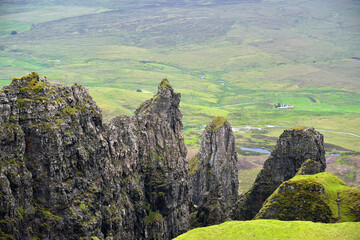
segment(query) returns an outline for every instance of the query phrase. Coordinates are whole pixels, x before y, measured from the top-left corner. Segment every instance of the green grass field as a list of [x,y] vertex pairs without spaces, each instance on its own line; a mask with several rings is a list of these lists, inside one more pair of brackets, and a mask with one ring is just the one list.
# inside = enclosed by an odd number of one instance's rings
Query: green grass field
[[256,240],[260,239],[264,240],[283,239],[291,239],[296,240],[300,239],[315,240],[353,240],[358,239],[358,230],[360,226],[360,223],[349,222],[345,223],[331,224],[318,223],[302,221],[290,221],[268,220],[253,220],[251,221],[230,221],[219,225],[215,225],[203,228],[197,228],[175,238],[177,240],[216,240],[220,239],[227,240]]
[[260,171],[260,169],[252,169],[248,170],[241,170],[238,172],[239,178],[239,194],[242,194],[248,191],[252,186],[256,178],[256,177]]
[[[333,145],[326,150],[340,153],[360,151],[360,62],[359,33],[356,27],[359,20],[359,3],[330,0],[318,0],[309,2],[273,0],[260,1],[190,1],[167,4],[157,1],[151,7],[140,0],[119,4],[115,1],[93,2],[78,0],[76,5],[69,5],[70,1],[52,1],[32,0],[27,3],[1,3],[0,20],[0,85],[7,85],[12,77],[18,77],[36,71],[53,81],[69,84],[80,83],[88,87],[94,99],[103,110],[104,121],[120,114],[131,114],[138,105],[157,91],[157,84],[166,76],[176,91],[182,93],[181,110],[183,114],[185,142],[190,149],[197,149],[202,128],[216,115],[226,117],[236,130],[237,146],[258,147],[270,150],[276,144],[276,139],[284,129],[297,125],[313,126],[324,134],[326,142]],[[296,107],[292,110],[280,110],[273,108],[276,103],[287,103]],[[242,130],[245,125],[262,129]],[[11,31],[17,31],[17,35],[11,35]]]

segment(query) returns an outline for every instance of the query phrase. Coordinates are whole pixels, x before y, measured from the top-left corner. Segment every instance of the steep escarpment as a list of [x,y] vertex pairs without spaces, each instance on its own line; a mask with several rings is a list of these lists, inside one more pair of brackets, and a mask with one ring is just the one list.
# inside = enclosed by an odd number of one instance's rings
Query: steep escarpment
[[251,189],[240,197],[235,210],[234,218],[240,220],[246,220],[254,218],[255,216],[261,208],[264,202],[277,188],[281,183],[294,177],[304,162],[308,159],[319,163],[318,171],[323,172],[326,167],[324,146],[323,145],[323,135],[311,128],[301,127],[296,127],[284,131],[279,138],[274,150],[264,164],[263,168],[258,175]]
[[194,156],[190,162],[190,171],[192,190],[192,201],[195,206],[195,210],[192,217],[192,227],[205,226],[221,223],[230,218],[232,209],[237,199],[238,185],[237,162],[237,157],[235,149],[235,141],[233,132],[230,124],[223,117],[215,117],[205,129],[202,135],[202,139],[199,153]]
[[187,230],[189,226],[189,205],[188,166],[185,159],[186,151],[181,131],[182,127],[181,114],[178,108],[180,95],[175,93],[166,79],[159,86],[159,93],[150,101],[145,110],[140,107],[135,116],[120,116],[103,125],[101,112],[84,87],[77,85],[70,87],[59,84],[50,83],[45,79],[41,79],[36,72],[21,78],[14,78],[11,84],[0,91],[0,218],[1,237],[17,239],[85,239],[95,237],[102,239],[170,239]]
[[291,220],[298,220],[318,222],[335,222],[360,221],[360,190],[348,187],[345,183],[335,176],[330,173],[323,172],[313,175],[299,175],[281,184],[277,190],[268,198],[259,212],[254,219],[268,219]]

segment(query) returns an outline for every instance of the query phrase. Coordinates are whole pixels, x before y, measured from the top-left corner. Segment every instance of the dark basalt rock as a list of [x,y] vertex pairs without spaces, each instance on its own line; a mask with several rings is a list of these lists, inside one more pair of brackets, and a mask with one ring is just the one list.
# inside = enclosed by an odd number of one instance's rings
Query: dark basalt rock
[[195,207],[192,219],[192,223],[193,227],[204,226],[221,223],[230,218],[232,209],[237,199],[238,185],[237,162],[237,157],[235,149],[235,141],[233,132],[229,123],[223,117],[215,117],[213,121],[206,127],[202,135],[202,139],[199,153],[191,159],[190,164],[191,185],[193,189],[192,194],[192,201]]
[[159,93],[150,101],[142,105],[135,116],[119,116],[103,125],[101,112],[84,87],[77,85],[70,87],[59,84],[51,83],[33,73],[19,79],[14,78],[10,86],[1,88],[0,99],[0,236],[5,238],[22,239],[38,238],[43,239],[110,239],[170,239],[189,229],[189,183],[188,164],[185,158],[187,151],[183,141],[181,115],[179,108],[180,94],[175,93],[166,79],[159,85]]
[[311,159],[319,164],[318,172],[322,172],[326,169],[325,153],[323,143],[323,135],[312,128],[300,127],[296,127],[285,131],[284,131],[279,138],[274,150],[264,164],[264,168],[259,173],[251,189],[240,197],[235,210],[234,219],[243,220],[253,219],[260,209],[265,201],[277,188],[281,183],[290,179],[297,173],[302,165],[307,159]]

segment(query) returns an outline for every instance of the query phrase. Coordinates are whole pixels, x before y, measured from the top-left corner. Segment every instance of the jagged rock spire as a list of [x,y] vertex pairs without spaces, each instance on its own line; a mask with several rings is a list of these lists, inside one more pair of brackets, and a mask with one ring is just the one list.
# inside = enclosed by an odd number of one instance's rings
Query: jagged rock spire
[[326,165],[323,135],[312,128],[304,127],[294,127],[283,132],[278,140],[274,150],[264,164],[264,168],[259,173],[251,189],[240,197],[240,199],[236,207],[234,218],[241,220],[253,219],[262,206],[264,202],[276,189],[283,181],[286,181],[294,177],[304,162],[309,159],[319,163],[318,171],[321,172],[325,171]]
[[170,125],[174,131],[182,132],[182,114],[179,109],[179,105],[181,97],[181,93],[175,93],[169,81],[165,77],[158,86],[158,91],[156,95],[152,98],[142,103],[135,111],[135,115],[144,114],[153,114],[158,115],[160,118],[169,120]]
[[197,211],[194,215],[193,226],[203,226],[221,223],[230,217],[232,208],[236,201],[238,189],[237,158],[235,147],[235,138],[230,124],[224,117],[215,117],[205,129],[202,135],[202,139],[199,153],[190,160],[190,173],[193,190],[192,195],[192,200],[195,205]]
[[160,83],[158,86],[158,91],[156,95],[152,98],[144,102],[136,109],[135,114],[157,113],[162,114],[168,114],[168,110],[172,108],[173,107],[178,107],[180,100],[181,93],[175,93],[171,85],[168,80],[164,78]]

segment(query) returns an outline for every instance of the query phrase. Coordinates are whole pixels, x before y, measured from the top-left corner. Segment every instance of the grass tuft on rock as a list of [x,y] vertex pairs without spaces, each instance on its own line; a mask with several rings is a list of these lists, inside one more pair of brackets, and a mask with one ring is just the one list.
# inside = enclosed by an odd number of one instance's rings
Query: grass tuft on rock
[[216,132],[223,126],[224,126],[227,121],[224,117],[218,116],[217,116],[210,122],[209,126],[209,130],[212,132]]
[[169,81],[165,78],[163,79],[162,80],[160,84],[160,88],[162,89],[165,88],[172,88],[172,87]]

